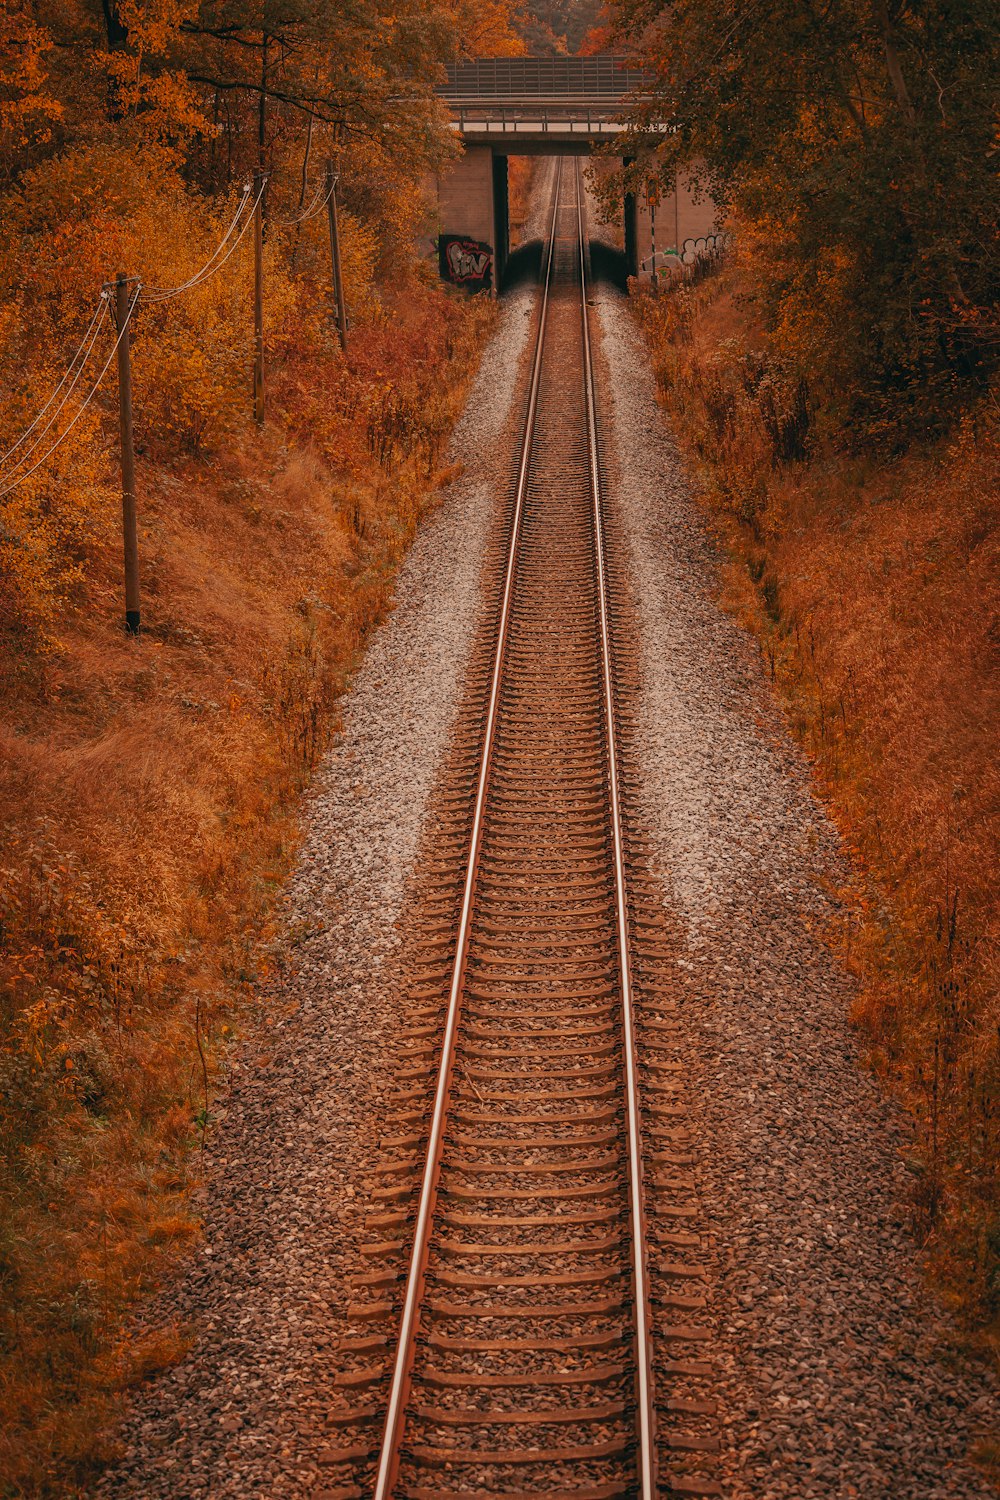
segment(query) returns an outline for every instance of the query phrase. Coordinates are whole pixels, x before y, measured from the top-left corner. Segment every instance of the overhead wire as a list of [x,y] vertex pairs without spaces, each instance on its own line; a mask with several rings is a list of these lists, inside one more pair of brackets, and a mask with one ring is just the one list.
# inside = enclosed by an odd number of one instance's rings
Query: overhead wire
[[0,498],[4,497],[26,480],[40,468],[65,440],[76,425],[96,394],[125,334],[140,297],[142,284],[137,283],[129,306],[110,352],[97,378],[71,420],[61,434],[34,465],[0,489]]
[[274,220],[276,227],[287,228],[293,227],[309,218],[315,210],[318,201],[323,191],[323,181],[317,187],[308,205],[297,214],[287,219]]
[[213,277],[226,263],[236,250],[253,223],[253,214],[263,194],[264,189],[262,184],[260,192],[251,207],[251,212],[236,238],[223,258],[214,264],[208,263],[211,268],[205,268],[204,272],[183,286],[171,292],[166,296],[150,299],[154,302],[167,300],[183,291],[202,285]]
[[[253,221],[253,217],[266,189],[268,175],[263,173],[257,194],[250,203],[254,185],[247,183],[228,228],[207,262],[186,281],[173,288],[145,287],[138,281],[126,314],[110,352],[96,380],[66,427],[35,463],[18,475],[56,422],[80,384],[109,309],[111,286],[102,288],[98,302],[81,342],[52,393],[30,424],[0,458],[0,470],[18,453],[55,404],[55,408],[26,450],[20,454],[4,482],[0,478],[0,499],[5,496],[36,472],[69,435],[95,396],[116,353],[141,297],[144,303],[156,304],[168,301],[202,284],[218,273],[235,252]],[[323,196],[323,182],[304,213],[279,225],[290,227],[316,216],[326,205],[335,187],[335,178]],[[236,233],[249,202],[251,212]]]
[[6,452],[0,455],[0,468],[4,467],[32,434],[59,396],[67,380],[73,375],[72,384],[56,411],[31,445],[26,455],[22,455],[15,467],[19,467],[37,446],[77,384],[95,343],[102,318],[107,310],[107,291],[102,290],[96,307],[81,342],[49,398],[30,424]]
[[175,287],[169,288],[150,285],[145,288],[145,300],[155,302],[168,300],[199,284],[217,269],[215,263],[237,227],[252,192],[252,184],[248,182],[244,184],[243,193],[229,226],[207,262],[187,280]]
[[186,281],[173,288],[147,287],[143,293],[143,301],[152,304],[168,301],[204,283],[218,272],[234,252],[252,222],[252,217],[263,195],[267,181],[266,175],[261,181],[259,190],[251,205],[251,212],[232,245],[220,260],[219,257],[234,233],[253,192],[252,184],[247,184],[237,209],[226,233],[205,265]]
[[[289,219],[275,221],[276,227],[284,229],[291,228],[308,221],[317,216],[326,206],[335,190],[336,182],[335,178],[328,183],[321,181],[308,207],[301,213]],[[324,185],[326,190],[324,195]]]
[[[80,384],[109,307],[110,287],[102,288],[97,305],[82,339],[51,395],[29,425],[0,458],[0,471],[15,460],[6,477],[7,481],[28,463],[58,419]],[[220,270],[235,250],[252,220],[246,222],[229,250],[223,253],[237,228],[252,193],[252,184],[247,183],[230,225],[208,261],[187,281],[174,288],[137,288],[129,314],[129,319],[141,290],[144,301],[156,303],[168,300],[202,283]],[[5,483],[0,495],[6,494],[37,468],[37,463],[13,483]],[[252,205],[255,211],[266,185],[266,176]],[[47,452],[46,457],[62,441],[61,437]],[[96,390],[96,385],[87,398],[86,405]],[[107,368],[107,364],[98,379],[98,386]],[[114,346],[116,350],[121,337],[120,332]],[[83,411],[81,407],[71,426]]]

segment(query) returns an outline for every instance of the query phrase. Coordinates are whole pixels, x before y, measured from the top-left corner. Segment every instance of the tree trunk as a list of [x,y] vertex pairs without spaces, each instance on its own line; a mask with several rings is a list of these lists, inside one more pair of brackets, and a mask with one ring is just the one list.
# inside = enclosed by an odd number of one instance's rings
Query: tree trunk
[[268,60],[269,38],[266,32],[262,36],[260,87],[258,105],[258,166],[261,171],[265,170],[266,140],[266,110],[268,79]]
[[[116,0],[102,0],[102,7],[105,23],[108,53],[113,54],[126,52],[128,48],[128,29],[121,19]],[[107,89],[107,110],[109,121],[120,121],[124,116],[119,80],[113,75],[109,75]]]
[[887,0],[877,0],[876,7],[877,20],[881,33],[889,77],[896,100],[910,126],[916,127],[916,113],[906,85],[900,58],[888,12]]
[[102,0],[102,6],[105,22],[108,47],[109,51],[114,52],[126,49],[128,40],[128,31],[120,17],[116,0]]
[[299,208],[300,213],[304,208],[307,190],[308,169],[310,158],[314,124],[314,116],[310,114],[307,127],[307,134],[303,159]]

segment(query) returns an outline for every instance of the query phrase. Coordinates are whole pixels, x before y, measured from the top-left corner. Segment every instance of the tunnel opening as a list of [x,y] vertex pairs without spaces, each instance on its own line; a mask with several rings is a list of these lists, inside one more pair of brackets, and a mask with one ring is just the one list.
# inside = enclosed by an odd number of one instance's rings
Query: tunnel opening
[[[506,171],[494,177],[495,185],[505,193],[505,202],[495,208],[496,222],[505,226],[506,240],[502,247],[498,245],[497,262],[503,266],[497,289],[502,294],[528,283],[535,284],[541,272],[544,239],[548,229],[546,213],[548,200],[546,188],[556,169],[558,157],[513,154],[506,158]],[[624,212],[609,224],[591,224],[593,232],[589,243],[591,274],[595,281],[627,290],[629,271],[625,247]],[[598,169],[610,172],[617,164],[609,160]]]

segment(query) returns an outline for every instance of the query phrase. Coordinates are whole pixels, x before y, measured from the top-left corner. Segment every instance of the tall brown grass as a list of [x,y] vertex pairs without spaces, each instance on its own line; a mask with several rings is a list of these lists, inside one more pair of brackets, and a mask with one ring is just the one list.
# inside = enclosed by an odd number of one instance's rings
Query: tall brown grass
[[976,1334],[993,1343],[1000,1311],[1000,969],[1000,780],[996,752],[1000,731],[1000,424],[993,394],[944,441],[895,456],[865,452],[827,421],[822,397],[753,321],[749,274],[734,268],[702,286],[639,301],[663,399],[703,480],[704,504],[727,554],[725,601],[756,633],[769,671],[782,692],[791,724],[812,760],[820,793],[838,822],[859,869],[849,920],[837,939],[858,983],[853,1017],[875,1065],[911,1114],[912,1220],[941,1283]]

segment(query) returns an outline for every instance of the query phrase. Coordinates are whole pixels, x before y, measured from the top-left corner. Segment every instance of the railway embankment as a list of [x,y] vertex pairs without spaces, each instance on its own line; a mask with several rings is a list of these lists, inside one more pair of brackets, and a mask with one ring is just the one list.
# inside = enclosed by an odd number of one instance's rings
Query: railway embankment
[[[442,447],[459,412],[493,314],[484,302],[456,302],[432,284],[402,281],[375,317],[357,298],[349,362],[323,327],[317,348],[271,339],[271,409],[262,434],[240,419],[191,441],[150,414],[147,384],[138,407],[144,632],[128,641],[119,628],[121,541],[111,464],[75,468],[58,519],[24,503],[0,539],[0,988],[3,994],[0,1096],[0,1490],[16,1494],[68,1493],[91,1477],[104,1423],[124,1388],[177,1358],[188,1335],[167,1324],[128,1335],[122,1319],[197,1241],[200,1207],[191,1198],[214,1151],[223,1059],[232,1040],[260,1020],[256,985],[270,967],[275,906],[298,848],[298,803],[338,722],[340,695],[374,626],[392,606],[394,575],[412,538],[449,478]],[[203,375],[184,387],[225,410],[228,387]],[[41,563],[62,573],[61,588],[33,613],[25,601],[44,593]],[[147,323],[137,349],[148,367],[153,340]],[[182,232],[171,199],[160,220]],[[212,302],[201,311],[218,333],[220,315]]]
[[515,384],[529,332],[534,289],[528,286],[505,300],[447,457],[462,468],[421,530],[396,579],[393,611],[376,632],[342,702],[343,722],[305,809],[303,842],[287,897],[283,967],[263,993],[267,1021],[255,1043],[235,1058],[224,1111],[209,1152],[202,1244],[193,1254],[190,1272],[147,1309],[146,1327],[184,1327],[196,1337],[189,1353],[141,1390],[123,1435],[123,1461],[105,1478],[101,1494],[144,1496],[314,1495],[324,1488],[325,1455],[338,1436],[326,1426],[353,1276],[368,1268],[358,1249],[370,1205],[366,1191],[380,1161],[380,1133],[401,1036],[399,926],[411,885],[431,789],[447,746],[480,601],[480,571],[498,490],[505,486]]
[[[699,286],[638,303],[659,390],[693,474],[705,523],[721,547],[721,600],[753,633],[794,735],[808,757],[814,784],[853,858],[852,871],[838,878],[845,902],[826,930],[854,984],[848,1004],[862,1046],[876,1072],[907,1113],[905,1198],[912,1229],[944,1294],[959,1308],[969,1341],[994,1361],[1000,1289],[1000,1202],[997,1195],[997,1096],[1000,1080],[996,1003],[1000,973],[1000,795],[995,748],[1000,727],[998,494],[1000,490],[1000,440],[995,393],[951,417],[947,435],[921,441],[854,433],[840,414],[850,393],[810,389],[801,369],[758,322],[747,272],[734,267]],[[948,409],[939,402],[935,418],[947,425]]]
[[667,425],[648,348],[628,300],[606,288],[599,302],[611,410],[608,460],[619,497],[641,627],[644,684],[637,733],[644,769],[643,804],[683,948],[680,960],[700,1155],[701,1191],[712,1230],[716,1264],[713,1293],[727,1429],[723,1460],[727,1494],[742,1497],[926,1497],[993,1494],[993,1484],[968,1465],[970,1453],[988,1459],[999,1412],[994,1381],[956,1350],[962,1329],[928,1290],[911,1213],[913,1137],[909,1119],[864,1064],[863,1038],[850,1023],[865,998],[854,963],[837,938],[853,913],[852,847],[838,833],[810,759],[791,732],[768,660],[745,616],[722,607],[734,571],[706,509],[702,463]]

